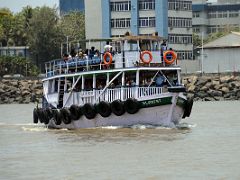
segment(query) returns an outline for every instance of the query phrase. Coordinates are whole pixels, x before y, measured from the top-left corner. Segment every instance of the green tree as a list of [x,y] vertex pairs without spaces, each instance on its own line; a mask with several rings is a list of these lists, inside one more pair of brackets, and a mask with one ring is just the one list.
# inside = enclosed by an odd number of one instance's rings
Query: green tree
[[5,8],[1,8],[0,11],[0,22],[2,30],[0,31],[2,31],[2,35],[0,41],[2,45],[3,46],[7,46],[9,42],[10,43],[12,42],[12,38],[11,37],[13,29],[13,25],[14,17],[10,10]]
[[84,13],[77,11],[73,11],[69,13],[62,16],[60,20],[60,25],[61,31],[64,36],[64,38],[63,42],[66,43],[66,39],[68,36],[68,41],[74,43],[79,42],[77,41],[85,39],[85,20]]
[[60,45],[63,38],[61,34],[60,29],[58,23],[59,17],[58,19],[57,9],[55,8],[51,8],[44,6],[40,8],[39,7],[34,9],[32,17],[29,21],[29,25],[28,42],[30,50],[32,57],[38,66],[41,65],[42,70],[44,67],[44,62],[48,61],[55,58],[59,58],[60,54]]
[[198,35],[194,33],[193,36],[193,46],[196,47],[200,46],[202,44],[201,39]]

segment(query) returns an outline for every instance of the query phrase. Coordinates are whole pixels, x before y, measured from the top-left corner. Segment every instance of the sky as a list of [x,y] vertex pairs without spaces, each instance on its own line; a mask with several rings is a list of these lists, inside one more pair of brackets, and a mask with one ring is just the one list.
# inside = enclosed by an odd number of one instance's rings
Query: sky
[[[44,5],[51,7],[53,7],[55,4],[58,8],[59,4],[59,0],[0,0],[0,8],[6,7],[10,9],[12,12],[16,13],[21,11],[23,7],[26,7],[28,5],[32,6],[33,8],[37,6],[41,6],[40,7]],[[209,0],[209,2],[214,2],[217,0]]]
[[23,7],[27,7],[25,6],[29,5],[34,8],[35,7],[40,6],[40,7],[44,5],[51,7],[54,7],[54,5],[59,6],[59,0],[0,0],[0,8],[6,7],[10,9],[12,12],[16,13],[21,11]]

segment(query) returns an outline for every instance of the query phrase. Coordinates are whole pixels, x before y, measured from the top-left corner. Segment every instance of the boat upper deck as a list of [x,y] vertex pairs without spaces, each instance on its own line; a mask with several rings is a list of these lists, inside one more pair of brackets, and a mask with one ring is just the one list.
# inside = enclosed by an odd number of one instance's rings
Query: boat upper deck
[[99,51],[92,47],[85,53],[78,53],[77,56],[71,57],[68,56],[61,59],[53,60],[49,62],[45,63],[46,77],[47,78],[58,76],[66,76],[78,73],[82,73],[86,72],[90,73],[95,72],[102,72],[106,70],[112,71],[122,69],[120,70],[127,69],[144,67],[151,68],[179,68],[177,65],[177,54],[172,49],[168,49],[166,43],[164,42],[160,44],[161,38],[157,36],[127,36],[125,37],[116,39],[112,41],[112,46],[108,43],[104,46],[104,50]]

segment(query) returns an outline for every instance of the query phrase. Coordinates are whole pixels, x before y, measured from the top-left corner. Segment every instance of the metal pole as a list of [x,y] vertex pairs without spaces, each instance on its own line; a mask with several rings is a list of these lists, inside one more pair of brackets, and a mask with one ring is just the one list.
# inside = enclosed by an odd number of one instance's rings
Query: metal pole
[[67,55],[69,53],[69,49],[68,42],[68,35],[67,37]]
[[202,47],[201,60],[201,73],[203,76],[203,58],[204,54],[203,49],[203,31],[202,34]]

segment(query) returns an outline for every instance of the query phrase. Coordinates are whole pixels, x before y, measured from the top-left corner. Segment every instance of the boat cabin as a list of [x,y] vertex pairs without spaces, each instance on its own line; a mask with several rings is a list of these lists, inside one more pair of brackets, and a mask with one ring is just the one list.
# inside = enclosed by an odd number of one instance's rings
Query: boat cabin
[[125,101],[126,99],[133,98],[138,100],[142,100],[151,98],[155,98],[160,95],[166,95],[176,87],[181,86],[180,69],[177,65],[176,59],[177,57],[175,52],[171,50],[167,50],[163,51],[163,46],[162,39],[156,36],[149,37],[141,36],[134,37],[130,36],[112,40],[111,45],[107,44],[104,49],[104,52],[92,54],[79,54],[75,57],[68,57],[65,59],[54,60],[46,63],[46,77],[43,81],[45,101],[51,106],[56,108],[69,107],[73,104],[82,105],[88,103],[95,104],[101,102],[101,101],[110,102],[117,100]]

